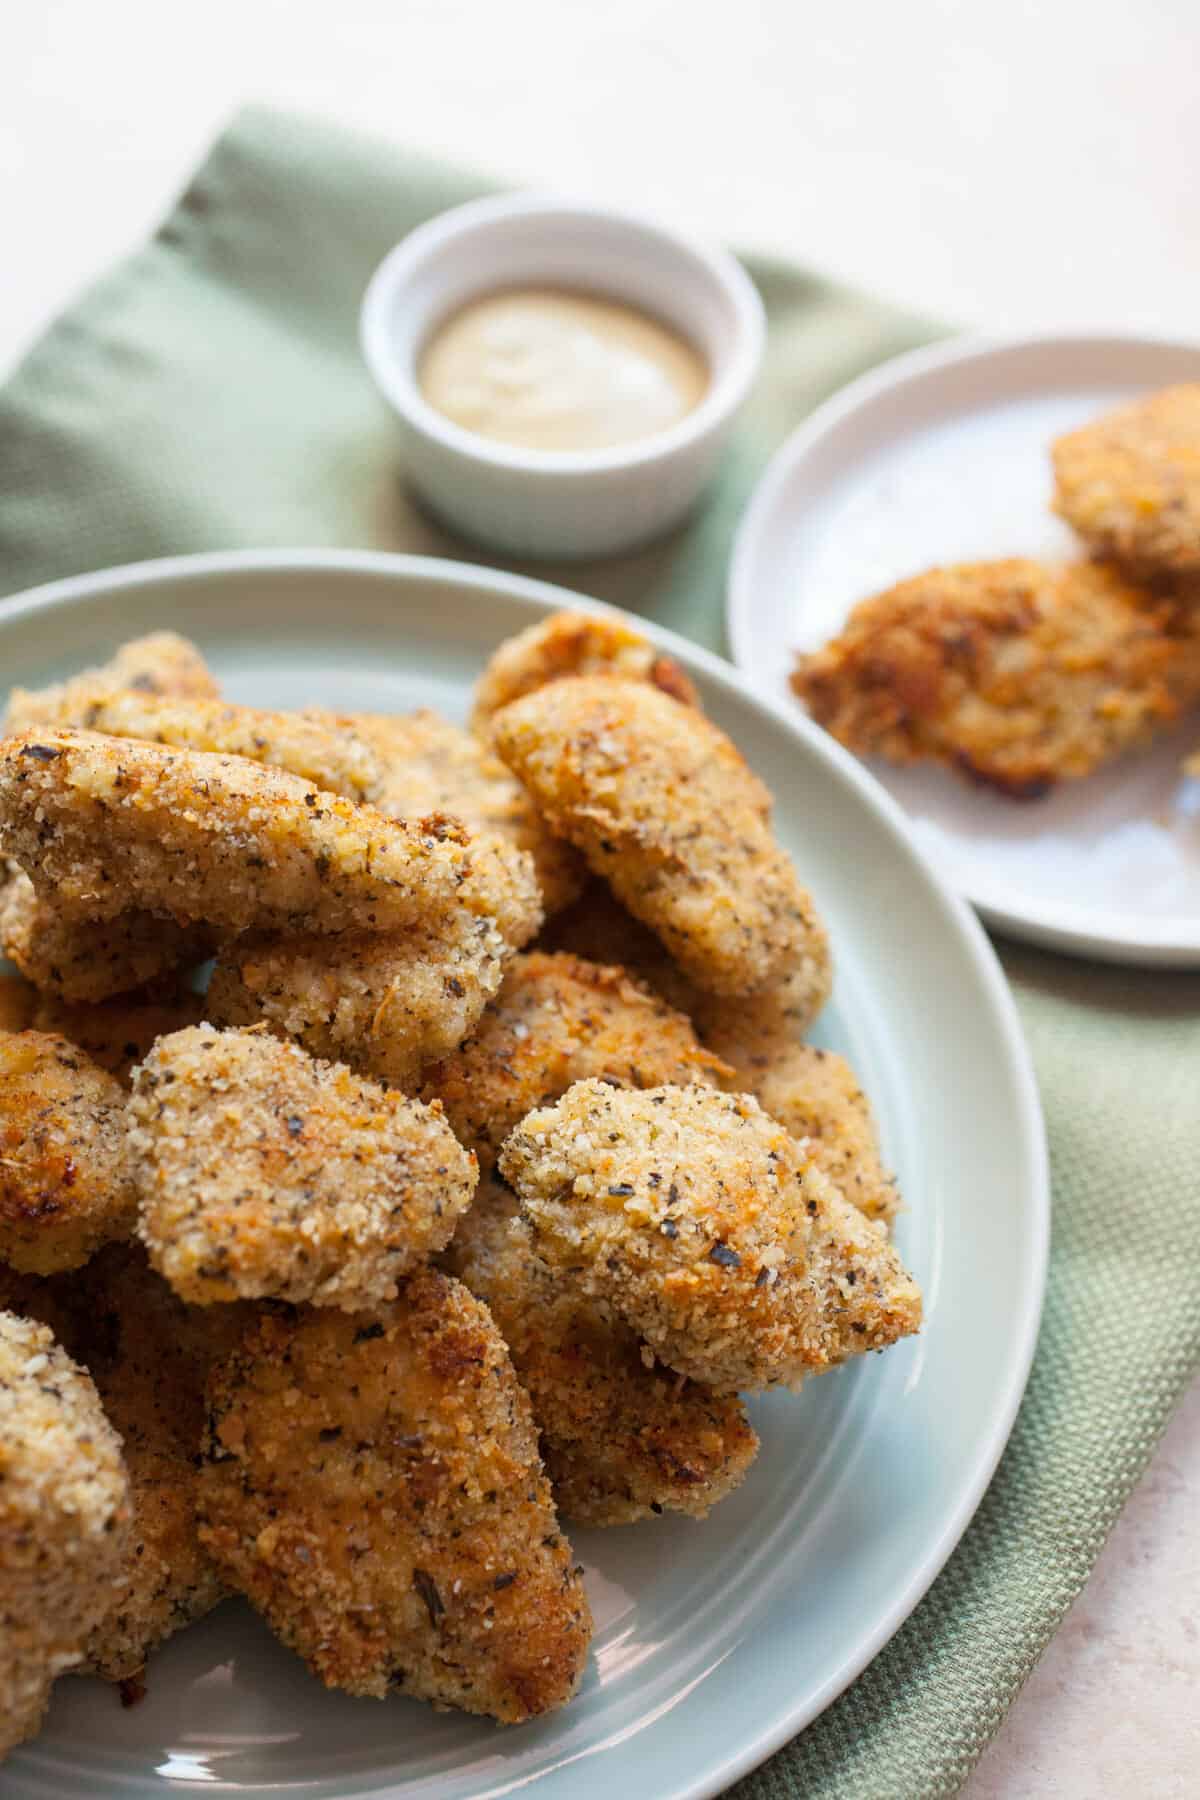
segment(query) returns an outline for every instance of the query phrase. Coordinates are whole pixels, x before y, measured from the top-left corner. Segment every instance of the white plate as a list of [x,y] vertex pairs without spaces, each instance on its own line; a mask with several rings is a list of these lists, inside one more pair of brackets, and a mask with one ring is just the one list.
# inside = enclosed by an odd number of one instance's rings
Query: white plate
[[[764,1448],[744,1487],[702,1524],[677,1518],[575,1537],[598,1622],[595,1652],[581,1697],[560,1715],[506,1731],[405,1700],[357,1701],[324,1691],[238,1602],[172,1641],[150,1664],[148,1698],[129,1712],[99,1682],[61,1681],[44,1735],[6,1766],[7,1790],[23,1800],[129,1800],[199,1784],[207,1795],[281,1788],[296,1796],[474,1800],[532,1786],[541,1800],[679,1799],[716,1793],[814,1717],[868,1661],[911,1611],[961,1536],[1003,1448],[1024,1384],[1037,1331],[1047,1248],[1048,1184],[1037,1095],[1007,987],[977,922],[913,851],[899,813],[852,761],[815,730],[756,700],[729,666],[662,631],[652,633],[696,678],[711,714],[732,733],[778,796],[778,827],[831,922],[837,958],[836,998],[823,1023],[822,1040],[851,1054],[874,1101],[909,1204],[898,1238],[927,1295],[928,1322],[921,1339],[752,1408]],[[439,561],[360,554],[204,556],[61,583],[0,609],[0,662],[5,682],[39,683],[109,655],[117,640],[168,624],[198,639],[232,698],[266,704],[401,709],[425,702],[463,717],[471,681],[498,640],[574,597],[544,585]]]
[[[837,632],[855,601],[934,564],[1009,556],[1060,557],[1079,553],[1077,539],[1048,511],[1052,485],[1048,445],[1055,436],[1147,391],[1200,376],[1200,347],[1134,338],[1048,338],[957,341],[896,359],[852,385],[817,412],[780,448],[751,502],[734,546],[727,611],[730,651],[757,691],[800,711],[787,685],[796,650],[814,648]],[[897,769],[872,759],[869,766],[909,815],[918,842],[989,921],[1026,939],[1108,960],[1181,966],[1200,965],[1200,783],[1180,778],[1180,756],[1200,742],[1200,718],[1152,748],[1036,803],[1017,804],[976,789],[938,768]]]

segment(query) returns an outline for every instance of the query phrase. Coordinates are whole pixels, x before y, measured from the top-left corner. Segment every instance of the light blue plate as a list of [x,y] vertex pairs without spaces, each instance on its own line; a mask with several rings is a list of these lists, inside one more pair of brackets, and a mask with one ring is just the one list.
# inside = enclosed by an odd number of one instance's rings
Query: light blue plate
[[[182,1787],[213,1795],[284,1789],[301,1799],[476,1800],[534,1787],[539,1800],[681,1800],[714,1794],[804,1726],[859,1672],[912,1610],[958,1541],[1002,1452],[1025,1383],[1039,1320],[1048,1238],[1048,1189],[1040,1106],[1013,1007],[994,955],[974,919],[912,848],[899,810],[847,755],[805,723],[753,697],[732,668],[665,632],[651,632],[697,680],[706,706],[776,793],[778,830],[832,928],[838,978],[820,1040],[849,1054],[873,1101],[908,1207],[897,1237],[926,1294],[927,1326],[919,1339],[813,1383],[799,1396],[773,1395],[751,1406],[764,1448],[744,1487],[703,1523],[675,1518],[575,1537],[597,1620],[596,1652],[580,1698],[560,1715],[506,1731],[396,1697],[382,1704],[326,1693],[241,1604],[228,1603],[153,1659],[145,1701],[128,1711],[97,1681],[62,1680],[43,1736],[7,1763],[0,1791],[25,1800],[127,1800]],[[540,584],[429,559],[326,553],[199,556],[58,583],[0,611],[2,681],[36,685],[107,657],[119,640],[169,625],[197,640],[232,698],[272,706],[403,709],[426,703],[462,718],[472,681],[497,641],[576,597]]]

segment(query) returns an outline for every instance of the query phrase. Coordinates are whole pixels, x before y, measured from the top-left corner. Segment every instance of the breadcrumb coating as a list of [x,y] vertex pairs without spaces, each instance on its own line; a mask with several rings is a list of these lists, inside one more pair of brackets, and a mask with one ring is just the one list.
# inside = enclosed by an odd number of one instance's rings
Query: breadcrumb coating
[[667,1365],[722,1392],[799,1385],[803,1378],[866,1350],[883,1348],[920,1327],[921,1297],[880,1228],[847,1203],[806,1151],[749,1096],[729,1096],[696,1086],[633,1091],[588,1081],[577,1084],[555,1106],[530,1114],[510,1137],[499,1157],[500,1172],[517,1192],[539,1254],[553,1272],[570,1271],[590,1297],[626,1321]]
[[108,665],[84,671],[66,682],[38,690],[12,689],[0,736],[50,724],[85,726],[89,709],[100,696],[131,692],[153,697],[202,700],[217,698],[220,691],[197,646],[174,632],[156,632],[121,645]]
[[627,908],[655,931],[684,971],[703,989],[744,995],[782,980],[811,955],[819,928],[812,902],[769,829],[770,797],[729,739],[705,717],[647,685],[599,676],[561,679],[520,699],[495,716],[492,727],[497,750],[533,794],[552,829],[574,841]]
[[157,1038],[202,1022],[208,1015],[205,1000],[189,988],[123,996],[97,1004],[67,1004],[48,994],[37,994],[28,1023],[36,1031],[56,1034],[78,1047],[96,1064],[127,1085],[134,1066],[146,1056]]
[[71,1361],[45,1325],[0,1312],[0,1758],[38,1730],[54,1678],[78,1662],[86,1635],[111,1603],[119,1580],[129,1521],[129,1491],[118,1439],[105,1416],[91,1379]]
[[1167,388],[1058,439],[1051,448],[1056,482],[1054,508],[1098,554],[1118,559],[1146,573],[1174,575],[1200,573],[1200,382]]
[[36,987],[67,1002],[97,1003],[131,992],[205,960],[212,950],[211,936],[201,927],[182,926],[144,911],[123,912],[108,920],[85,920],[62,914],[51,896],[39,895],[27,874],[17,868],[0,891],[0,950]]
[[572,1550],[558,1528],[527,1402],[490,1315],[459,1283],[427,1269],[406,1283],[396,1304],[367,1319],[325,1312],[266,1316],[211,1380],[208,1460],[200,1475],[201,1535],[230,1584],[247,1595],[279,1637],[329,1686],[376,1698],[394,1690],[513,1724],[566,1704],[579,1685],[593,1625]]
[[699,693],[680,666],[619,617],[569,611],[558,612],[500,644],[477,682],[471,721],[472,730],[486,738],[493,715],[515,700],[560,678],[581,675],[611,676],[651,684],[686,706],[700,709]]
[[1055,568],[1020,559],[930,570],[857,605],[838,638],[798,662],[791,684],[819,723],[851,749],[901,763],[936,761],[1013,799],[1039,799],[1060,781],[1080,778],[1148,740],[1200,693],[1200,634],[1188,631],[1183,612],[1170,600],[1134,587],[1113,569],[1086,562]]
[[126,1152],[124,1121],[125,1094],[119,1082],[63,1036],[29,1030],[19,1033],[0,1032],[0,1256],[21,1271],[42,1274],[79,1267],[105,1243],[130,1236],[136,1219],[137,1201]]
[[427,708],[405,716],[355,715],[351,722],[372,747],[383,769],[382,785],[372,801],[386,816],[413,819],[437,812],[459,817],[471,833],[497,835],[532,857],[543,905],[549,914],[569,903],[579,892],[586,874],[578,853],[562,839],[553,836],[539,815],[528,793],[489,747]]
[[317,1062],[295,1046],[259,1030],[220,1031],[203,1024],[160,1039],[134,1074],[129,1143],[140,1200],[139,1232],[155,1266],[182,1298],[197,1304],[265,1296],[357,1311],[395,1297],[397,1279],[447,1243],[477,1184],[476,1161],[459,1146],[439,1110],[365,1081],[341,1065]]
[[200,921],[226,932],[258,929],[335,931],[396,928],[436,916],[453,902],[470,869],[466,834],[456,824],[436,817],[409,827],[304,784],[298,777],[242,759],[60,729],[8,739],[0,747],[0,841],[42,892],[52,890],[62,912],[105,919],[133,908],[162,912],[184,924]]
[[563,1271],[551,1272],[537,1255],[528,1224],[519,1217],[515,1197],[495,1180],[485,1180],[446,1253],[446,1265],[488,1306],[509,1349],[516,1374],[529,1395],[557,1508],[566,1517],[587,1526],[614,1526],[671,1510],[702,1518],[742,1481],[758,1449],[758,1440],[737,1397],[719,1395],[664,1368],[622,1321],[607,1317]]
[[621,969],[603,968],[566,955],[532,953],[516,957],[497,998],[488,1005],[474,1033],[455,1054],[428,1071],[422,1094],[426,1100],[440,1100],[460,1141],[474,1150],[483,1171],[491,1171],[503,1141],[526,1113],[557,1098],[576,1082],[590,1076],[616,1085],[655,1086],[664,1083],[714,1082],[728,1071],[699,1045],[687,1020],[633,982]]

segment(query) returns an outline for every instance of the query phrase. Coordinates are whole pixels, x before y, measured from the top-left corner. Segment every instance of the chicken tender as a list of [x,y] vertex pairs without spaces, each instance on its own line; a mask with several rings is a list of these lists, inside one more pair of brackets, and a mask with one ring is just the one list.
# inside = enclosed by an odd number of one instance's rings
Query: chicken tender
[[491,658],[477,684],[471,726],[478,735],[487,737],[493,715],[515,700],[560,678],[581,675],[612,676],[651,684],[684,705],[699,709],[701,700],[693,684],[676,661],[658,650],[650,641],[617,616],[563,610],[503,642]]
[[446,1253],[446,1265],[488,1306],[508,1347],[517,1376],[529,1395],[557,1507],[564,1516],[586,1526],[620,1525],[670,1510],[702,1518],[744,1479],[759,1442],[737,1397],[720,1396],[659,1366],[634,1333],[586,1298],[567,1273],[551,1272],[536,1254],[529,1226],[519,1217],[515,1198],[496,1181],[485,1181]]
[[88,1633],[112,1602],[120,1576],[129,1520],[129,1491],[117,1436],[105,1417],[92,1382],[67,1356],[45,1326],[0,1312],[0,1758],[38,1730],[54,1678],[78,1662]]
[[144,911],[123,912],[110,919],[94,921],[63,915],[52,897],[38,894],[27,874],[17,868],[0,892],[0,950],[37,988],[68,1003],[96,1003],[129,993],[203,961],[212,952],[211,936],[201,927],[182,926]]
[[121,645],[109,665],[86,671],[66,682],[40,690],[12,689],[0,736],[52,724],[85,727],[89,722],[87,715],[99,697],[131,692],[153,697],[202,700],[218,698],[219,689],[196,646],[178,634],[163,631]]
[[471,868],[465,832],[440,817],[409,827],[307,785],[297,777],[241,759],[63,730],[7,739],[0,747],[0,843],[42,892],[52,889],[60,911],[103,920],[134,908],[160,912],[185,925],[199,921],[226,932],[258,929],[335,931],[396,928],[436,916],[453,903]]
[[476,1160],[460,1147],[438,1109],[366,1082],[340,1065],[323,1063],[262,1031],[220,1031],[204,1024],[160,1039],[134,1076],[129,1147],[141,1203],[139,1230],[154,1265],[182,1298],[197,1304],[265,1296],[357,1311],[395,1297],[397,1278],[446,1245],[477,1184]]
[[528,793],[493,752],[479,740],[427,709],[406,716],[356,715],[352,722],[371,745],[383,768],[383,782],[373,802],[388,817],[415,818],[440,812],[458,817],[472,834],[495,834],[532,856],[544,908],[551,914],[570,902],[581,889],[585,873],[579,854],[566,842],[553,836],[537,812]]
[[209,1016],[220,1025],[264,1022],[279,1035],[296,1039],[312,1054],[346,1062],[361,1071],[406,1089],[416,1085],[425,1066],[455,1050],[477,1022],[486,1002],[496,993],[515,949],[536,933],[542,917],[530,859],[500,840],[472,844],[472,874],[460,889],[461,903],[430,926],[418,925],[402,933],[244,937],[225,949],[208,990]]
[[1200,693],[1200,634],[1188,631],[1176,603],[1135,588],[1111,568],[1083,562],[1056,569],[1023,559],[930,570],[856,606],[839,638],[800,660],[791,683],[817,721],[849,748],[901,764],[936,761],[1012,799],[1039,799],[1060,781],[1084,777],[1121,754],[1144,744]]
[[1190,575],[1200,573],[1200,382],[1168,388],[1059,438],[1051,449],[1056,482],[1054,508],[1098,554],[1120,560],[1145,574]]
[[125,1094],[118,1080],[92,1062],[78,1046],[55,1034],[26,1031],[19,1033],[0,1032],[0,1257],[24,1272],[43,1274],[79,1267],[106,1242],[129,1237],[136,1221],[137,1200],[126,1153],[124,1118]]
[[578,677],[559,680],[515,702],[493,718],[493,735],[499,753],[533,794],[552,829],[575,842],[629,910],[654,930],[686,973],[706,991],[743,995],[783,980],[812,955],[820,930],[810,898],[769,830],[770,796],[723,732],[691,708],[681,706],[651,686],[603,677]]
[[516,957],[496,1000],[488,1005],[473,1036],[452,1056],[429,1071],[421,1094],[429,1101],[440,1100],[460,1141],[474,1150],[483,1171],[490,1171],[503,1141],[528,1111],[557,1099],[575,1082],[590,1076],[616,1085],[655,1086],[664,1083],[714,1082],[728,1071],[699,1045],[688,1021],[635,984],[622,970],[602,968],[568,956],[534,953]]
[[486,1310],[458,1283],[427,1269],[406,1283],[396,1304],[365,1320],[327,1312],[265,1317],[212,1379],[208,1460],[200,1476],[201,1536],[230,1584],[246,1594],[274,1630],[328,1686],[379,1698],[394,1690],[513,1724],[565,1704],[579,1686],[592,1629],[588,1602],[568,1544],[558,1528],[526,1396],[517,1383],[503,1342]]
[[35,1031],[56,1034],[82,1050],[91,1061],[127,1085],[133,1068],[146,1056],[157,1038],[203,1021],[208,1015],[204,998],[189,989],[119,997],[99,1004],[67,1004],[48,994],[37,995],[28,1023]]
[[569,1270],[588,1296],[626,1322],[670,1368],[723,1392],[793,1385],[862,1351],[883,1348],[920,1327],[921,1297],[880,1228],[848,1204],[799,1142],[766,1115],[752,1097],[722,1095],[697,1086],[633,1092],[586,1080],[571,1089],[555,1107],[532,1113],[513,1133],[499,1156],[500,1173],[515,1188],[539,1254],[554,1273]]

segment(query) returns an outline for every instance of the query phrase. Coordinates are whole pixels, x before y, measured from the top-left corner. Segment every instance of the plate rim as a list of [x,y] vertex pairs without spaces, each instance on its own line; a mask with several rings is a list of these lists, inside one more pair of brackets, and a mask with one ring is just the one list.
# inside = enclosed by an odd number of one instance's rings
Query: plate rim
[[[248,574],[358,573],[472,589],[526,605],[530,624],[563,606],[627,618],[649,638],[761,715],[768,728],[804,742],[820,762],[835,770],[925,884],[973,969],[998,1046],[1011,1076],[1022,1150],[1029,1169],[1030,1228],[1021,1265],[1020,1303],[1014,1314],[1006,1377],[986,1431],[976,1444],[959,1500],[872,1629],[808,1700],[786,1708],[706,1774],[673,1786],[657,1800],[709,1800],[761,1764],[815,1720],[857,1678],[911,1615],[949,1559],[974,1517],[1011,1435],[1038,1343],[1048,1273],[1052,1203],[1048,1149],[1040,1093],[1012,991],[993,947],[975,914],[915,839],[904,811],[863,764],[807,718],[758,690],[738,666],[649,618],[554,583],[451,559],[394,552],[324,548],[219,550],[153,559],[57,579],[0,600],[0,639],[8,623],[116,590]],[[396,1800],[403,1790],[389,1783],[375,1791],[375,1800]]]
[[[1153,349],[1200,357],[1200,341],[1169,334],[1085,330],[1017,333],[965,333],[902,353],[869,370],[836,391],[797,426],[773,453],[744,507],[731,549],[726,587],[725,628],[732,661],[758,691],[749,647],[759,541],[780,508],[782,495],[800,465],[836,426],[888,393],[960,365],[1000,360],[1022,351],[1079,348],[1121,351]],[[949,871],[943,875],[991,926],[1029,943],[1107,962],[1139,967],[1186,968],[1200,966],[1200,917],[1192,927],[1150,921],[1135,931],[1126,914],[1047,900],[1031,912],[1021,904],[1020,894],[1010,883],[982,884],[966,879],[960,885]]]

